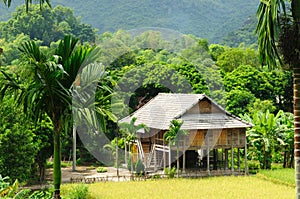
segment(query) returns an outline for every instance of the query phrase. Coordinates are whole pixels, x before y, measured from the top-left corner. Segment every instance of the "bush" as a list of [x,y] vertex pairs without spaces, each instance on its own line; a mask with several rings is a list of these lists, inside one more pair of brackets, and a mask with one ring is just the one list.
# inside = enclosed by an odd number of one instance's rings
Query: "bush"
[[135,166],[135,170],[136,174],[140,175],[144,175],[145,173],[145,167],[143,163],[140,159],[138,159]]
[[102,167],[98,167],[97,170],[98,173],[104,173],[108,171],[106,168]]
[[248,161],[248,166],[249,172],[250,174],[254,174],[258,173],[258,172],[260,169],[260,163],[257,161]]
[[66,198],[71,199],[86,199],[88,194],[88,186],[83,184],[80,184],[72,188],[71,192],[68,193],[68,197]]
[[174,168],[169,169],[171,168],[165,168],[164,170],[165,175],[166,174],[168,178],[174,178],[176,171],[176,167],[172,167]]

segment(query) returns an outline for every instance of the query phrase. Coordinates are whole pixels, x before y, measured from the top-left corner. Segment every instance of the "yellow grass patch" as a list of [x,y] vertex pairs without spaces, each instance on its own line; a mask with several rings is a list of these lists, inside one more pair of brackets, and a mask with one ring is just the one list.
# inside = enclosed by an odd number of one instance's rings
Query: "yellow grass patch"
[[[295,191],[293,188],[283,185],[264,180],[254,176],[252,177],[236,177],[230,176],[232,177],[215,177],[199,179],[166,179],[131,182],[117,182],[97,183],[89,185],[89,192],[90,198],[111,198],[115,199],[136,198],[150,198],[148,199],[163,198],[179,198],[208,198],[212,199],[216,198],[233,199],[231,198],[256,199],[260,198],[267,199],[267,198],[274,199],[289,199],[295,197]],[[69,189],[71,185],[63,185],[62,191]]]

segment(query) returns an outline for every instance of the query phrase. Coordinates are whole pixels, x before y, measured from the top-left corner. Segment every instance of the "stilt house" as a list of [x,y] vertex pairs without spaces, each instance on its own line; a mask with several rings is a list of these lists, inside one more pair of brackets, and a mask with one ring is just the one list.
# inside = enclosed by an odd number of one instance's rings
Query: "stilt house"
[[[119,121],[120,123],[125,122],[130,122],[133,117],[137,118],[135,125],[144,124],[150,128],[150,132],[141,131],[138,133],[136,143],[136,158],[140,158],[143,162],[147,170],[156,170],[176,165],[176,153],[178,147],[180,154],[180,168],[183,172],[187,169],[196,169],[210,173],[211,171],[218,170],[233,172],[241,171],[241,154],[245,157],[247,152],[246,133],[246,128],[251,127],[250,124],[231,114],[208,97],[202,94],[185,94],[159,93],[159,94],[131,115],[126,117]],[[172,146],[165,142],[163,138],[165,133],[169,130],[170,122],[175,119],[183,121],[181,128],[189,133],[180,140],[178,146]],[[247,169],[247,158],[242,158],[246,161],[242,163]],[[244,168],[243,171],[248,171]]]

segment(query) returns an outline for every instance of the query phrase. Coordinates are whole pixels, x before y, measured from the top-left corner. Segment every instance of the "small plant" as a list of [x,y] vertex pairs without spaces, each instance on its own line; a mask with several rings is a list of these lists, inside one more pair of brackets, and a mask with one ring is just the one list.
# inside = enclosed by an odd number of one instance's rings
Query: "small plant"
[[135,166],[135,171],[137,175],[144,175],[145,173],[145,167],[143,163],[140,159],[138,159]]
[[250,174],[254,174],[258,173],[258,172],[260,168],[260,163],[257,161],[248,161],[248,166],[249,172]]
[[172,167],[174,168],[169,169],[171,168],[165,168],[164,170],[165,175],[166,174],[168,178],[174,178],[176,171],[176,167]]
[[105,167],[98,167],[97,170],[98,173],[104,173],[108,171]]
[[71,193],[70,191],[67,198],[72,199],[86,199],[88,194],[88,186],[83,184],[80,184],[72,188]]
[[156,175],[152,175],[151,178],[151,179],[155,180],[156,179],[161,179],[161,176],[158,174],[154,174]]

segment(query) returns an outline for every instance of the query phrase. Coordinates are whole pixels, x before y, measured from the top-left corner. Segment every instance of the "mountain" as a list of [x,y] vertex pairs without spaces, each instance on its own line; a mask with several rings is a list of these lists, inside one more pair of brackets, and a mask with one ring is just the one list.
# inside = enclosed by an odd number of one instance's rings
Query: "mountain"
[[[70,1],[56,0],[51,0],[52,6],[61,5],[73,8],[76,16],[81,16],[82,22],[87,23],[98,29],[100,33],[108,31],[113,32],[119,29],[123,29],[127,30],[132,29],[148,27],[157,27],[173,29],[182,33],[195,35],[202,38],[206,38],[212,43],[220,42],[229,33],[240,28],[249,16],[254,16],[260,0],[103,0],[99,1],[95,0],[74,0]],[[13,11],[16,3],[11,8],[7,9],[2,2],[0,5],[0,20],[5,20],[9,18],[9,13]]]

